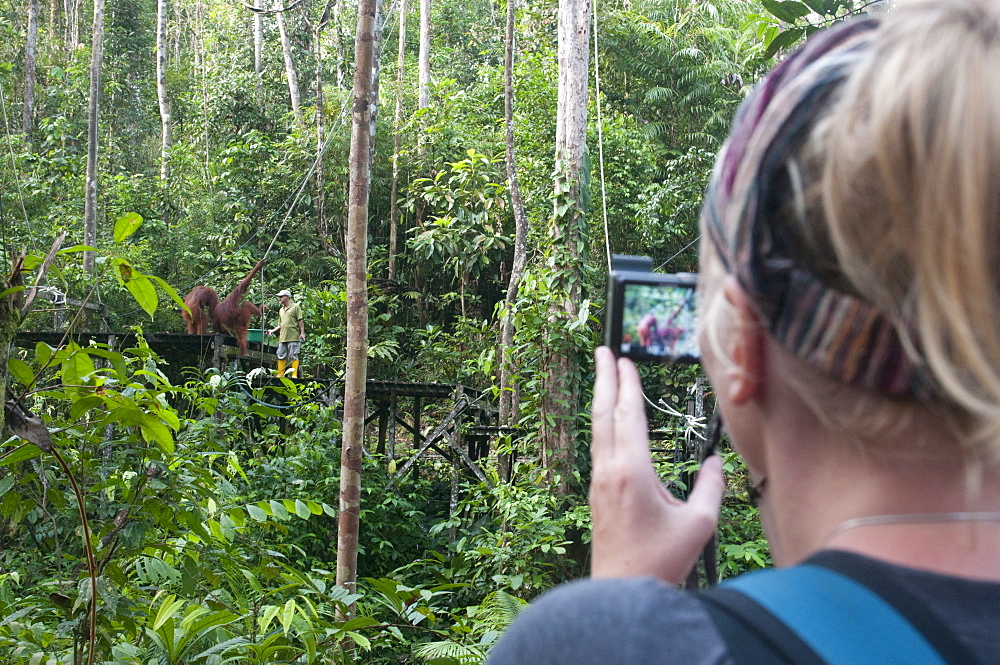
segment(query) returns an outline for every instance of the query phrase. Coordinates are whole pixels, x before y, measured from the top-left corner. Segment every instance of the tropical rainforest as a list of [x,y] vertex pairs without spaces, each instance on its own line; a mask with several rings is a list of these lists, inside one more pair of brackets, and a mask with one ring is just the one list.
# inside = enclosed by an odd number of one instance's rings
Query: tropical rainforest
[[[382,0],[0,0],[0,222],[4,280],[0,301],[5,420],[0,459],[0,662],[15,664],[481,663],[506,624],[539,592],[588,572],[588,415],[593,349],[602,341],[607,275],[614,254],[648,256],[658,272],[696,272],[700,197],[732,116],[752,85],[786,50],[818,28],[870,5],[848,0]],[[276,326],[277,292],[287,288],[303,309],[306,334],[296,379],[274,376],[272,340],[222,362],[189,360],[153,342],[186,338],[182,299],[196,285],[227,294],[263,259],[246,297],[271,309],[250,323],[251,333]],[[654,460],[671,489],[682,496],[698,460],[714,397],[697,364],[643,365]],[[770,562],[738,456],[726,449],[727,488],[716,545],[689,582],[696,586]],[[425,390],[424,401],[372,402],[375,390]],[[579,19],[574,44],[562,26]]]

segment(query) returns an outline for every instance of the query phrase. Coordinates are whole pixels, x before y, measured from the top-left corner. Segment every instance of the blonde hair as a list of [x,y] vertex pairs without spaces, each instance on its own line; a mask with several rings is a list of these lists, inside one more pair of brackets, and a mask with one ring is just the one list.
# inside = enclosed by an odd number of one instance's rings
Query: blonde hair
[[1000,59],[1000,4],[993,0],[913,0],[901,3],[884,17],[868,56],[849,77],[838,102],[814,130],[811,149],[824,153],[819,180],[824,224],[838,264],[851,289],[896,321],[911,321],[911,331],[901,331],[911,354],[923,356],[937,384],[941,398],[968,415],[961,433],[974,457],[1000,460],[1000,112],[1000,82],[995,69]]
[[[993,71],[1000,59],[1000,3],[995,0],[908,0],[884,15],[865,57],[857,63],[826,112],[814,125],[784,175],[789,181],[783,205],[774,215],[785,219],[798,237],[792,244],[798,259],[808,264],[832,286],[857,295],[901,325],[899,331],[909,356],[924,360],[937,386],[933,408],[953,429],[971,458],[987,462],[1000,461],[1000,78]],[[789,357],[800,366],[794,381],[805,402],[832,425],[858,432],[884,431],[928,406],[841,384]],[[718,323],[725,305],[718,288],[703,296],[702,324],[706,341],[717,355],[722,348]],[[716,259],[704,257],[701,267],[709,284],[721,268]]]

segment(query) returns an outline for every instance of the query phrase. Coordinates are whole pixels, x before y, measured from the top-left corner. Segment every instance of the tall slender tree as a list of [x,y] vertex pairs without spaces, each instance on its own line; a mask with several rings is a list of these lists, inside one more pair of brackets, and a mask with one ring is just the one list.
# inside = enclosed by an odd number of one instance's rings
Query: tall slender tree
[[[515,333],[512,310],[518,296],[519,286],[525,270],[527,258],[527,239],[529,224],[521,194],[517,175],[514,130],[514,92],[513,75],[515,46],[516,0],[508,0],[507,7],[504,73],[505,141],[505,157],[508,185],[515,222],[515,237],[511,270],[505,300],[505,313],[500,322],[500,375],[499,420],[501,426],[509,427],[516,423],[519,399],[513,376],[517,371],[512,359],[513,338]],[[505,456],[500,456],[501,477],[509,478],[509,459]]]
[[427,109],[430,104],[430,81],[431,77],[430,56],[430,33],[431,11],[431,0],[420,0],[419,48],[418,53],[418,109]]
[[323,81],[324,59],[322,38],[324,29],[330,19],[333,0],[327,0],[322,16],[313,27],[313,36],[316,64],[315,120],[316,124],[317,148],[315,173],[316,183],[316,193],[315,202],[317,234],[322,248],[327,253],[333,252],[333,246],[329,238],[325,193],[325,161],[324,156],[325,140],[325,109]]
[[402,140],[403,88],[405,65],[406,26],[407,16],[407,0],[400,0],[397,54],[396,83],[396,93],[394,119],[392,178],[390,193],[390,222],[388,256],[388,280],[394,280],[396,276],[396,257],[399,214],[398,194],[399,190],[399,164]]
[[578,315],[583,281],[583,267],[588,239],[583,200],[584,163],[586,128],[590,9],[590,0],[560,0],[558,16],[558,81],[554,184],[554,209],[549,226],[549,234],[552,244],[550,264],[554,270],[553,283],[559,296],[550,303],[549,318],[553,331],[543,367],[544,384],[542,398],[545,457],[553,478],[558,478],[560,492],[570,492],[575,461],[575,427],[580,398],[575,357],[577,350],[564,342],[570,335],[558,333],[560,328],[567,328]]
[[276,12],[277,21],[284,60],[287,82],[289,90],[290,101],[296,121],[300,127],[304,125],[304,118],[301,108],[301,97],[296,67],[294,60],[291,42],[288,33],[285,14],[287,10],[283,7],[279,7]]
[[350,183],[347,229],[347,338],[339,519],[338,530],[337,583],[352,592],[356,589],[358,544],[360,523],[361,473],[365,413],[365,387],[367,368],[368,306],[367,295],[367,226],[371,171],[371,120],[375,45],[377,28],[378,0],[360,0],[355,45],[355,65],[352,118],[352,135],[349,161]]
[[60,24],[62,17],[62,7],[59,0],[49,0],[48,17],[48,27],[49,33],[53,38],[57,38],[60,34]]
[[253,11],[253,24],[254,64],[255,87],[259,101],[263,96],[263,82],[262,78],[263,62],[262,56],[264,39],[263,36],[263,12],[259,11]]
[[24,97],[22,131],[26,139],[30,142],[33,129],[37,67],[38,31],[40,8],[40,0],[29,0],[28,9],[27,29],[25,49]]
[[[96,248],[97,230],[98,159],[99,117],[103,55],[105,0],[94,0],[93,8],[92,49],[90,69],[90,83],[88,113],[88,146],[86,168],[84,226],[84,244]],[[93,251],[86,251],[83,255],[83,265],[85,272],[92,273],[94,269],[95,255]]]
[[343,89],[345,85],[344,69],[346,57],[346,46],[342,27],[341,18],[344,0],[336,0],[333,6],[333,15],[332,20],[334,31],[336,55],[336,84],[338,89]]
[[79,47],[80,41],[80,0],[64,0],[65,22],[65,43],[67,50],[72,51]]
[[167,23],[169,7],[168,0],[157,0],[156,54],[156,70],[158,103],[161,123],[160,179],[164,182],[168,181],[169,169],[168,157],[172,142],[172,124],[171,101],[168,95],[166,75],[168,54],[167,45]]

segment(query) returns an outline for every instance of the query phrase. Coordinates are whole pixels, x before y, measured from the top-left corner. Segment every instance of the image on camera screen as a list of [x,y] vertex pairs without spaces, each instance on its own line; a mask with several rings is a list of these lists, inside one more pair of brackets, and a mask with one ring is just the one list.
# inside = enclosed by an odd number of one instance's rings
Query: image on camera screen
[[696,295],[694,289],[680,286],[639,284],[632,283],[625,286],[624,291],[620,351],[621,355],[636,354],[669,358],[699,358],[696,328]]

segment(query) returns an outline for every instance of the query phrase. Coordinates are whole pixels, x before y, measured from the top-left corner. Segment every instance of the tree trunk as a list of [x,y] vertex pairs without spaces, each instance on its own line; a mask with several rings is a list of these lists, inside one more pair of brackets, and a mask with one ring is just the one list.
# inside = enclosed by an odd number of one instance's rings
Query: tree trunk
[[50,38],[51,36],[54,41],[60,38],[60,20],[62,16],[62,7],[59,0],[49,0],[49,10],[48,27]]
[[420,5],[419,49],[418,56],[418,109],[424,109],[430,107],[430,80],[431,76],[430,61],[430,34],[431,0],[421,0]]
[[[94,14],[92,36],[92,55],[90,69],[90,83],[88,117],[88,147],[86,169],[84,227],[84,244],[96,248],[97,230],[97,198],[98,182],[97,175],[99,124],[99,107],[101,88],[101,74],[103,57],[104,13],[105,0],[94,0]],[[95,260],[94,251],[84,251],[83,256],[83,268],[87,274],[93,273]]]
[[156,64],[157,91],[159,110],[161,122],[161,154],[160,175],[161,181],[166,182],[169,176],[169,167],[168,158],[172,140],[171,101],[168,96],[166,79],[167,59],[167,24],[168,0],[157,0]]
[[359,0],[356,40],[352,122],[352,137],[349,162],[350,182],[347,240],[347,340],[337,564],[337,583],[352,593],[356,590],[363,436],[364,430],[368,320],[366,246],[370,179],[372,80],[377,10],[377,0]]
[[337,89],[344,89],[344,67],[346,56],[346,48],[341,23],[341,17],[344,0],[336,0],[333,12],[333,21],[335,33],[336,59],[336,73]]
[[214,195],[214,189],[211,171],[211,140],[209,116],[209,110],[208,55],[205,48],[203,12],[203,5],[201,0],[197,0],[195,4],[195,17],[196,33],[193,41],[196,45],[196,50],[202,54],[200,61],[201,95],[204,153],[203,169],[205,182]]
[[283,54],[292,110],[299,127],[304,126],[304,118],[300,106],[300,93],[290,40],[288,36],[283,6],[276,13]]
[[[513,382],[513,376],[517,371],[511,356],[514,336],[513,308],[517,299],[519,287],[526,265],[527,250],[528,220],[519,188],[516,167],[514,131],[514,102],[513,69],[515,49],[515,35],[516,5],[514,0],[508,0],[507,14],[504,81],[505,119],[505,156],[509,190],[515,222],[515,237],[512,266],[505,301],[505,314],[500,321],[500,378],[499,423],[501,427],[514,427],[518,418],[517,388]],[[501,455],[498,461],[502,478],[509,480],[511,476],[510,459],[509,455]]]
[[262,64],[263,44],[263,12],[256,11],[253,15],[254,66],[255,85],[258,101],[263,100]]
[[29,0],[28,9],[27,31],[25,49],[24,99],[22,131],[26,139],[30,144],[33,127],[35,90],[37,69],[36,65],[37,59],[38,31],[40,8],[40,0]]
[[544,383],[542,400],[545,457],[548,461],[550,476],[557,483],[557,491],[566,494],[571,490],[575,463],[576,417],[580,400],[578,350],[569,342],[568,326],[578,316],[587,240],[587,231],[583,202],[584,157],[586,129],[590,0],[560,0],[558,16],[558,60],[559,64],[554,185],[554,210],[549,229],[556,298],[550,304],[549,319],[552,331],[543,367]]
[[[79,47],[80,43],[79,39],[80,29],[79,4],[80,0],[65,0],[66,29],[65,42],[67,49],[71,51]],[[103,2],[101,2],[102,6],[102,15],[103,13]]]
[[369,122],[370,126],[369,155],[369,170],[374,162],[376,144],[374,138],[376,134],[376,128],[379,106],[381,58],[382,34],[384,23],[381,0],[377,0],[375,7],[375,24],[372,41],[372,63],[370,97],[370,103]]
[[322,36],[323,19],[317,25],[314,31],[314,42],[316,62],[316,123],[317,147],[315,176],[316,180],[316,227],[321,247],[325,253],[332,253],[332,247],[329,237],[325,206],[325,182],[324,159],[325,130],[324,121],[323,63]]
[[405,55],[407,4],[406,0],[400,0],[397,59],[396,94],[394,118],[394,139],[391,188],[390,195],[390,222],[388,256],[388,280],[393,281],[396,275],[396,256],[399,213],[398,197],[399,181],[399,163],[402,135],[402,124],[403,106],[402,102],[405,62]]

